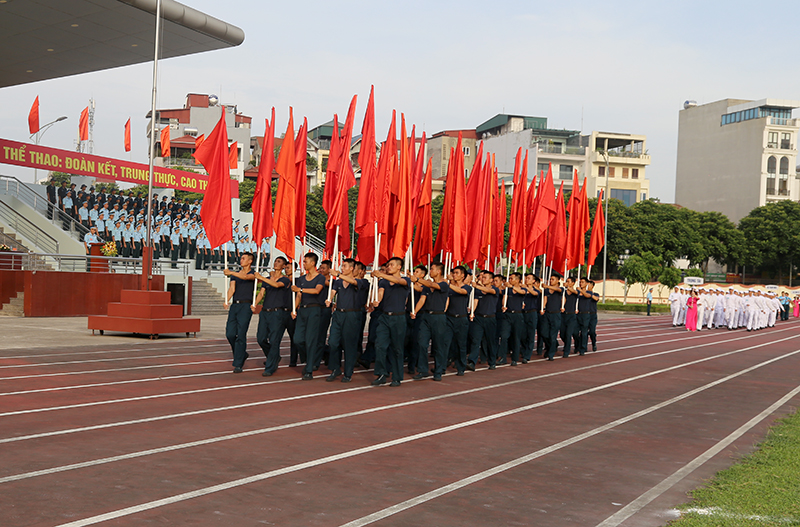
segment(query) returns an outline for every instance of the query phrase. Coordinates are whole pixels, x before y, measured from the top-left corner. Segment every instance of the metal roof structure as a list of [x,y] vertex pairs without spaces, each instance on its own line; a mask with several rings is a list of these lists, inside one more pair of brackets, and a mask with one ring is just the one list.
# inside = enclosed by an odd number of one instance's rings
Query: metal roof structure
[[[0,0],[0,80],[0,88],[152,61],[154,46],[156,0]],[[169,58],[240,45],[244,40],[244,32],[239,28],[172,0],[162,0],[163,33],[161,58]]]

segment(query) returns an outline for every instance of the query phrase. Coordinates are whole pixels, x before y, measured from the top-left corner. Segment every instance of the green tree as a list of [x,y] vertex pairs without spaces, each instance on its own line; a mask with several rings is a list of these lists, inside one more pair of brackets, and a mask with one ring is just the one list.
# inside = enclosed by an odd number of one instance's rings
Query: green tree
[[667,289],[671,290],[679,284],[682,280],[682,276],[680,270],[674,267],[665,267],[661,273],[658,278],[659,283],[666,287]]
[[739,228],[743,235],[745,242],[742,260],[744,264],[760,267],[770,271],[777,271],[780,279],[785,271],[798,260],[800,253],[800,203],[788,200],[784,200],[756,208],[747,216],[740,221]]
[[651,277],[651,270],[646,260],[641,256],[637,255],[633,255],[626,259],[620,270],[620,274],[625,278],[624,295],[623,305],[627,303],[627,297],[630,287],[634,284],[641,284],[644,290]]

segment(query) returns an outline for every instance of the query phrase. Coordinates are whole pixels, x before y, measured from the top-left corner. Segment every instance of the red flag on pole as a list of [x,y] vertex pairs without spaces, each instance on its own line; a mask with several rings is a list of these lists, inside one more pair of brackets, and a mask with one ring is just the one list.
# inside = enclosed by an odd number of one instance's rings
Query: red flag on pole
[[432,159],[428,159],[428,162],[424,177],[417,200],[416,218],[415,219],[416,233],[413,248],[413,254],[414,262],[418,264],[425,262],[432,254],[432,244],[433,240],[432,223]]
[[[494,262],[494,258],[504,252],[504,242],[505,228],[507,217],[507,197],[505,189],[505,181],[501,181],[498,192],[497,211],[495,222],[495,234],[492,246],[492,253],[493,251],[492,259]],[[497,171],[495,167],[495,179],[497,179]]]
[[88,106],[80,113],[79,124],[79,140],[82,141],[88,140],[89,135],[88,132]]
[[131,151],[131,122],[130,117],[126,123],[124,129],[124,147],[126,152]]
[[264,238],[270,238],[273,233],[272,202],[271,188],[272,176],[275,166],[274,147],[275,110],[273,106],[271,114],[271,120],[265,120],[266,126],[263,145],[257,180],[252,203],[253,217],[253,241],[260,245]]
[[387,260],[389,256],[389,239],[394,226],[391,221],[390,207],[392,203],[391,196],[392,185],[395,179],[394,175],[397,170],[396,114],[393,109],[392,119],[386,141],[382,145],[377,171],[378,189],[376,204],[376,211],[378,218],[378,231],[381,235],[380,257]]
[[296,195],[297,178],[296,173],[294,134],[292,108],[289,108],[289,121],[275,168],[280,177],[276,198],[274,214],[274,221],[276,237],[276,249],[286,254],[289,260],[295,260],[295,228],[296,218],[295,209],[297,200]]
[[585,262],[586,253],[585,236],[590,227],[590,220],[588,204],[587,187],[587,178],[585,177],[580,193],[580,221],[580,229],[577,257],[577,263],[581,265]]
[[443,205],[440,218],[434,250],[435,255],[440,255],[444,252],[447,253],[452,250],[451,239],[452,205],[454,197],[454,191],[449,189],[454,188],[454,182],[452,174],[454,161],[454,151],[451,147],[451,151],[448,163],[448,168],[445,183]]
[[201,134],[201,135],[195,138],[195,149],[199,148],[202,143],[203,143],[205,138],[205,134]]
[[[168,125],[161,129],[160,133],[161,155],[162,158],[166,158],[170,157],[170,146],[171,148],[170,139],[170,126]],[[226,146],[226,152],[227,150],[227,144]]]
[[230,172],[228,166],[228,148],[227,127],[225,121],[225,107],[221,107],[222,111],[219,121],[207,139],[193,155],[205,168],[209,176],[208,183],[203,201],[202,218],[209,242],[212,247],[217,247],[232,239],[232,228],[231,193]]
[[359,236],[357,247],[358,257],[362,262],[369,263],[374,261],[374,254],[375,234],[374,225],[377,221],[376,204],[377,187],[376,168],[376,150],[374,112],[374,85],[371,90],[362,128],[362,135],[358,161],[361,173],[358,202],[356,213],[355,229]]
[[540,182],[537,197],[537,209],[532,223],[528,228],[528,239],[529,245],[533,243],[545,232],[552,221],[557,211],[556,199],[552,177],[552,164],[543,182]]
[[37,96],[34,101],[29,113],[28,119],[30,135],[36,134],[40,130],[39,121],[39,97]]
[[495,234],[495,225],[497,213],[497,201],[499,198],[498,193],[496,172],[492,163],[485,163],[483,167],[488,188],[487,191],[488,195],[487,200],[481,238],[479,255],[481,260],[491,260],[493,255],[491,251]]
[[234,141],[230,146],[229,151],[229,167],[232,171],[238,168],[238,142]]
[[[492,192],[491,173],[491,168],[487,171],[482,163],[482,157],[483,143],[481,142],[478,148],[475,161],[469,179],[466,184],[465,191],[466,200],[470,222],[473,228],[468,230],[464,254],[465,261],[470,263],[476,261],[484,251],[482,245],[484,241],[485,227],[492,217],[490,208],[492,204],[491,196]],[[486,166],[490,165],[487,160]]]
[[605,245],[605,220],[602,203],[603,199],[603,194],[601,189],[601,193],[597,203],[597,207],[591,234],[588,255],[588,265],[590,266],[594,265],[597,256]]
[[553,269],[558,270],[562,270],[564,266],[567,240],[565,207],[563,197],[563,183],[562,181],[556,201],[556,213],[550,231],[547,254]]
[[393,256],[401,258],[405,256],[412,239],[413,234],[414,210],[412,209],[413,199],[411,192],[412,164],[412,150],[415,145],[409,143],[409,139],[407,135],[404,115],[401,113],[401,141],[399,167],[396,178],[397,184],[393,190],[396,200],[395,216],[396,221],[391,251]]
[[464,168],[464,154],[462,144],[462,135],[460,131],[455,154],[456,158],[453,171],[455,178],[455,192],[452,213],[452,219],[453,233],[452,244],[453,262],[463,262],[466,245],[467,231],[467,219],[466,190]]
[[578,260],[580,250],[579,246],[583,246],[583,232],[579,231],[582,225],[581,213],[582,209],[580,199],[580,186],[578,178],[577,169],[574,171],[572,188],[567,209],[569,216],[569,221],[565,259],[567,263],[567,269],[571,269],[576,267],[583,262]]
[[307,120],[304,116],[304,122],[298,133],[294,144],[295,148],[295,166],[296,182],[295,187],[296,197],[295,212],[296,216],[295,223],[295,236],[298,236],[303,244],[305,244],[306,236],[306,222],[307,184],[307,171],[306,167],[307,151],[307,137],[308,127]]
[[[348,115],[340,136],[338,132],[338,117],[334,116],[335,123],[334,131],[338,138],[334,137],[337,146],[336,159],[332,166],[331,162],[334,155],[333,140],[328,165],[328,172],[334,178],[332,183],[333,189],[332,198],[325,210],[328,214],[328,219],[326,225],[327,234],[326,247],[333,248],[336,234],[336,227],[339,226],[339,251],[349,257],[349,211],[348,190],[354,186],[356,182],[350,158],[350,152],[357,97],[354,95],[349,108]],[[328,178],[326,174],[326,194],[328,190]],[[322,202],[325,208],[325,195]]]

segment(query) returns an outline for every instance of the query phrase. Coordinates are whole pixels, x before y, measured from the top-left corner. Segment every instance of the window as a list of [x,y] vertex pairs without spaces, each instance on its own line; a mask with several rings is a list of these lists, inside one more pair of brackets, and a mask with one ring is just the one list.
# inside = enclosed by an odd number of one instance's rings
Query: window
[[559,165],[559,179],[564,180],[569,180],[573,179],[573,165]]
[[632,206],[636,201],[636,190],[632,190],[610,189],[610,198],[619,200],[624,202],[626,206]]
[[770,148],[777,148],[778,146],[778,136],[779,136],[778,132],[769,132],[768,135],[768,143],[767,147]]
[[598,177],[605,177],[606,173],[606,167],[604,166],[600,166],[598,170]]
[[469,177],[469,170],[467,169],[464,170],[464,175],[465,179]]
[[766,195],[775,195],[776,191],[776,187],[775,180],[776,182],[775,174],[768,174],[766,185]]
[[631,178],[634,179],[638,179],[639,177],[639,170],[638,168],[635,168],[631,169]]
[[627,179],[629,176],[629,169],[626,167],[622,169],[622,177],[623,179]]
[[772,174],[773,175],[773,177],[776,172],[776,168],[777,162],[775,157],[773,156],[768,157],[767,170],[768,174]]
[[469,156],[470,154],[470,147],[466,146],[462,148],[464,149],[463,150],[464,156]]
[[782,157],[780,161],[780,174],[783,175],[788,175],[789,173],[789,161],[787,157]]
[[609,177],[613,178],[614,176],[615,178],[615,167],[609,167]]
[[549,169],[549,164],[547,163],[537,163],[537,173],[542,174],[542,173],[547,174],[547,173]]
[[792,134],[790,133],[782,133],[781,136],[781,143],[780,148],[783,149],[792,149],[791,140]]
[[788,174],[781,173],[778,182],[778,194],[782,196],[789,196],[788,183]]
[[646,199],[646,194],[647,193],[643,192],[641,194],[641,201],[646,201],[647,197]]

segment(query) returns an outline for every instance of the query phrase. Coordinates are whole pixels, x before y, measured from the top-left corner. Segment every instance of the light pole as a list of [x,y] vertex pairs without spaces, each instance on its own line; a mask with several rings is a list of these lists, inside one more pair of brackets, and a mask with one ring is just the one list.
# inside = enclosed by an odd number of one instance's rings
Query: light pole
[[[62,116],[50,122],[41,127],[36,133],[31,135],[30,138],[35,141],[33,142],[38,146],[40,143],[41,138],[47,130],[55,124],[62,121],[66,120],[68,116]],[[37,181],[38,177],[38,170],[39,169],[35,168],[34,185]]]
[[604,157],[606,166],[605,177],[606,175],[605,194],[605,207],[604,238],[605,242],[603,251],[604,255],[603,260],[603,280],[602,303],[605,304],[606,300],[607,263],[608,231],[608,223],[609,183],[610,170],[609,169],[609,156],[607,150],[600,150],[601,155]]
[[[628,248],[623,254],[619,255],[617,262],[618,268],[622,268],[627,260],[630,256]],[[625,282],[624,283],[624,300],[623,305],[626,305],[627,301],[627,292],[628,288],[627,281],[627,277],[624,277]]]

